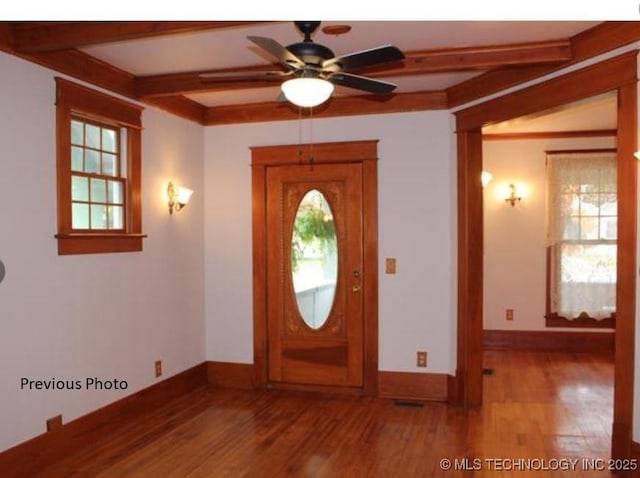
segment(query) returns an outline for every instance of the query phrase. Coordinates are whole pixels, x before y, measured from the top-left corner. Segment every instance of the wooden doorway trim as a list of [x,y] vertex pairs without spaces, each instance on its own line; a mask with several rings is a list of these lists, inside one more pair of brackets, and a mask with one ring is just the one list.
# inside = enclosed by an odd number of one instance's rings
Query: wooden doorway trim
[[616,458],[630,458],[632,435],[635,356],[637,211],[637,162],[633,155],[637,147],[637,62],[638,50],[634,50],[611,59],[460,111],[456,113],[458,152],[458,342],[456,378],[452,380],[449,397],[452,402],[467,406],[473,406],[482,404],[482,365],[483,243],[482,190],[479,179],[482,166],[482,141],[480,130],[485,125],[537,112],[607,92],[616,91],[618,98],[617,137],[618,159],[618,191],[619,197],[618,248],[617,313],[615,336],[615,372],[612,447],[612,456]]
[[266,168],[287,165],[361,163],[363,172],[363,270],[364,356],[363,394],[376,396],[378,385],[378,222],[377,191],[377,140],[328,143],[309,145],[293,145],[252,147],[252,211],[253,275],[254,363],[254,386],[258,388],[266,387],[268,379],[267,331],[266,244]]

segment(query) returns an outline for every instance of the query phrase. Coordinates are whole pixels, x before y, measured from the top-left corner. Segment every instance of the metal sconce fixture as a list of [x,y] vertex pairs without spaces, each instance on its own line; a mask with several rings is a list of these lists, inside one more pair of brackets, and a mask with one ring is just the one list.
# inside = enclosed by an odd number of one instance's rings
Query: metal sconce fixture
[[167,190],[169,213],[172,214],[174,210],[179,211],[188,204],[190,198],[194,191],[190,189],[183,187],[178,186],[176,189],[172,183],[173,182],[169,182]]
[[509,196],[504,200],[513,207],[518,203],[521,201],[522,197],[517,195],[516,192],[516,187],[514,183],[510,183],[508,186],[509,190]]

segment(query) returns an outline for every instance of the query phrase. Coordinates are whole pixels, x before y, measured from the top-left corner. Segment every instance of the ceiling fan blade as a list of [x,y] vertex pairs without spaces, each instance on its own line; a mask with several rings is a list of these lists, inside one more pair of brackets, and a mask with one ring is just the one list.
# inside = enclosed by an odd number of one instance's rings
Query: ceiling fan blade
[[403,60],[405,56],[396,46],[389,45],[379,47],[354,53],[325,60],[322,64],[322,68],[331,70],[335,66],[339,65],[343,71],[347,71],[386,64]]
[[239,71],[235,72],[221,72],[203,73],[199,75],[199,78],[208,82],[221,82],[244,81],[259,81],[278,80],[293,75],[293,71],[283,72],[285,71],[266,71],[246,72]]
[[262,49],[266,51],[284,65],[291,68],[301,68],[305,66],[305,63],[300,59],[275,40],[266,37],[248,36],[247,39],[251,41]]
[[334,84],[361,90],[376,94],[389,94],[396,88],[395,84],[390,83],[344,72],[338,72],[327,77],[327,80]]

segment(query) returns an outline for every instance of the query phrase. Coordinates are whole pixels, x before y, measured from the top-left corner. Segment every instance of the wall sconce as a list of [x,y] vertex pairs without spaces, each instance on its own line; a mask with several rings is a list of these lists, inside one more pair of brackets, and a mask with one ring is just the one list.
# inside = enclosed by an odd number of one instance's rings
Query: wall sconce
[[521,201],[522,197],[516,194],[516,187],[514,183],[510,183],[508,186],[509,192],[509,196],[505,198],[505,201],[513,207],[518,203]]
[[170,214],[172,214],[174,210],[179,211],[188,204],[190,198],[194,191],[185,187],[177,186],[177,193],[171,181],[169,183],[167,188],[168,204]]
[[482,187],[486,188],[491,181],[492,181],[493,177],[491,173],[487,171],[482,171],[481,175],[481,179]]

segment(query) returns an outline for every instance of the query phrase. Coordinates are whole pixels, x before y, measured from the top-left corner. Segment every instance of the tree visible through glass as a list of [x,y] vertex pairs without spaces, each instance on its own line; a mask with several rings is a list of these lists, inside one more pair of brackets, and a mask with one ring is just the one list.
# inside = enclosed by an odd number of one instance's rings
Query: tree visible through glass
[[299,205],[294,220],[291,242],[291,265],[293,285],[298,309],[305,323],[312,329],[319,329],[326,323],[334,302],[337,278],[338,259],[337,240],[334,218],[332,211],[325,197],[320,191],[314,189],[306,192]]

